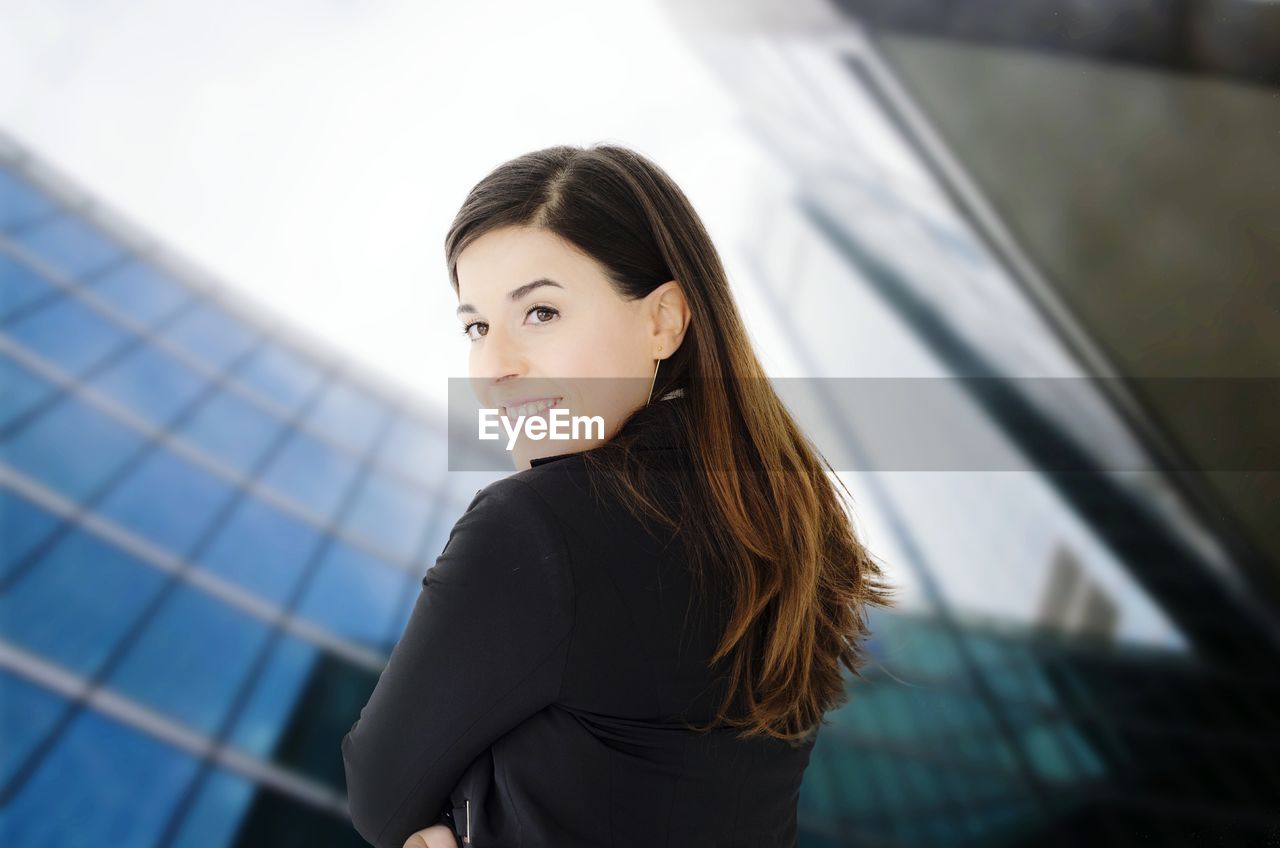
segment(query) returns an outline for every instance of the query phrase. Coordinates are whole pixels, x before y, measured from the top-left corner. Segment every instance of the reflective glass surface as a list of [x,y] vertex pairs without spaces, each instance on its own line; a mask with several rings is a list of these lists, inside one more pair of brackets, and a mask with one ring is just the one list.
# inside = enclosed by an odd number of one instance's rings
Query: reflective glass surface
[[143,443],[142,435],[79,397],[64,395],[15,434],[5,436],[4,461],[74,501],[78,501],[105,483]]

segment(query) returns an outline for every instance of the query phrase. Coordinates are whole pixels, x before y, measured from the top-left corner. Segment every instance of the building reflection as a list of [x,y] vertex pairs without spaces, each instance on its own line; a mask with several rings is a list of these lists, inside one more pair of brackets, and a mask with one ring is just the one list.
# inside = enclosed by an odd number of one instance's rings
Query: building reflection
[[[1280,637],[1279,469],[1275,462],[1220,471],[1213,454],[1223,441],[1274,457],[1280,329],[1274,268],[1279,264],[1280,7],[1273,4],[960,3],[843,0],[830,4],[667,3],[690,44],[742,105],[743,122],[770,164],[751,206],[757,220],[743,242],[757,296],[800,377],[957,380],[989,430],[989,438],[1028,460],[1027,472],[887,471],[844,473],[872,548],[904,579],[904,609],[874,613],[873,661],[819,739],[802,794],[801,845],[1005,845],[1258,844],[1280,832]],[[871,410],[848,408],[832,420],[864,469],[877,464]]]

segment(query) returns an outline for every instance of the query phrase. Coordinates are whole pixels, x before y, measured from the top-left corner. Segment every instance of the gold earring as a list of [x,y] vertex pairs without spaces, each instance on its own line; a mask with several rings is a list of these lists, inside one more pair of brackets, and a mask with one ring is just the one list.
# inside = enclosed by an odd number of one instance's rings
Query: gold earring
[[[655,361],[655,369],[653,379],[652,379],[648,397],[646,401],[646,405],[650,405],[654,386],[656,383],[656,379],[661,360],[660,358]],[[662,351],[662,347],[660,345],[657,349],[659,353]]]

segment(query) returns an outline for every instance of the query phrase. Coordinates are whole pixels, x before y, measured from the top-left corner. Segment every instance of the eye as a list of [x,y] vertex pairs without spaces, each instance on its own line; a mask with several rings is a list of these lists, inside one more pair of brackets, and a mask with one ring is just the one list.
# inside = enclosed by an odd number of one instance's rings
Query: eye
[[[530,314],[536,312],[540,314],[545,313],[549,313],[554,316],[559,314],[558,310],[550,306],[538,304],[533,306],[525,313],[526,317]],[[540,324],[550,323],[551,319],[550,318],[537,322]]]
[[[550,323],[553,317],[560,314],[556,308],[547,305],[539,304],[535,304],[528,309],[525,314],[526,318],[531,314],[536,312],[541,316],[548,315],[552,316],[539,321],[534,325],[541,325]],[[478,340],[479,336],[473,336],[470,330],[474,327],[483,327],[487,333],[487,323],[477,320],[466,323],[460,332],[472,342]]]

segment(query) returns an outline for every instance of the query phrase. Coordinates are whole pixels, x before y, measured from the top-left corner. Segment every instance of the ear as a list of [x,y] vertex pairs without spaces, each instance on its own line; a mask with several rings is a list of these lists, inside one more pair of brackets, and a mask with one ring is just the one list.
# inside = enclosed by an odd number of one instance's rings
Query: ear
[[661,284],[646,297],[646,313],[648,317],[652,346],[652,351],[654,359],[665,359],[675,352],[682,342],[691,318],[691,311],[679,282],[673,279]]

